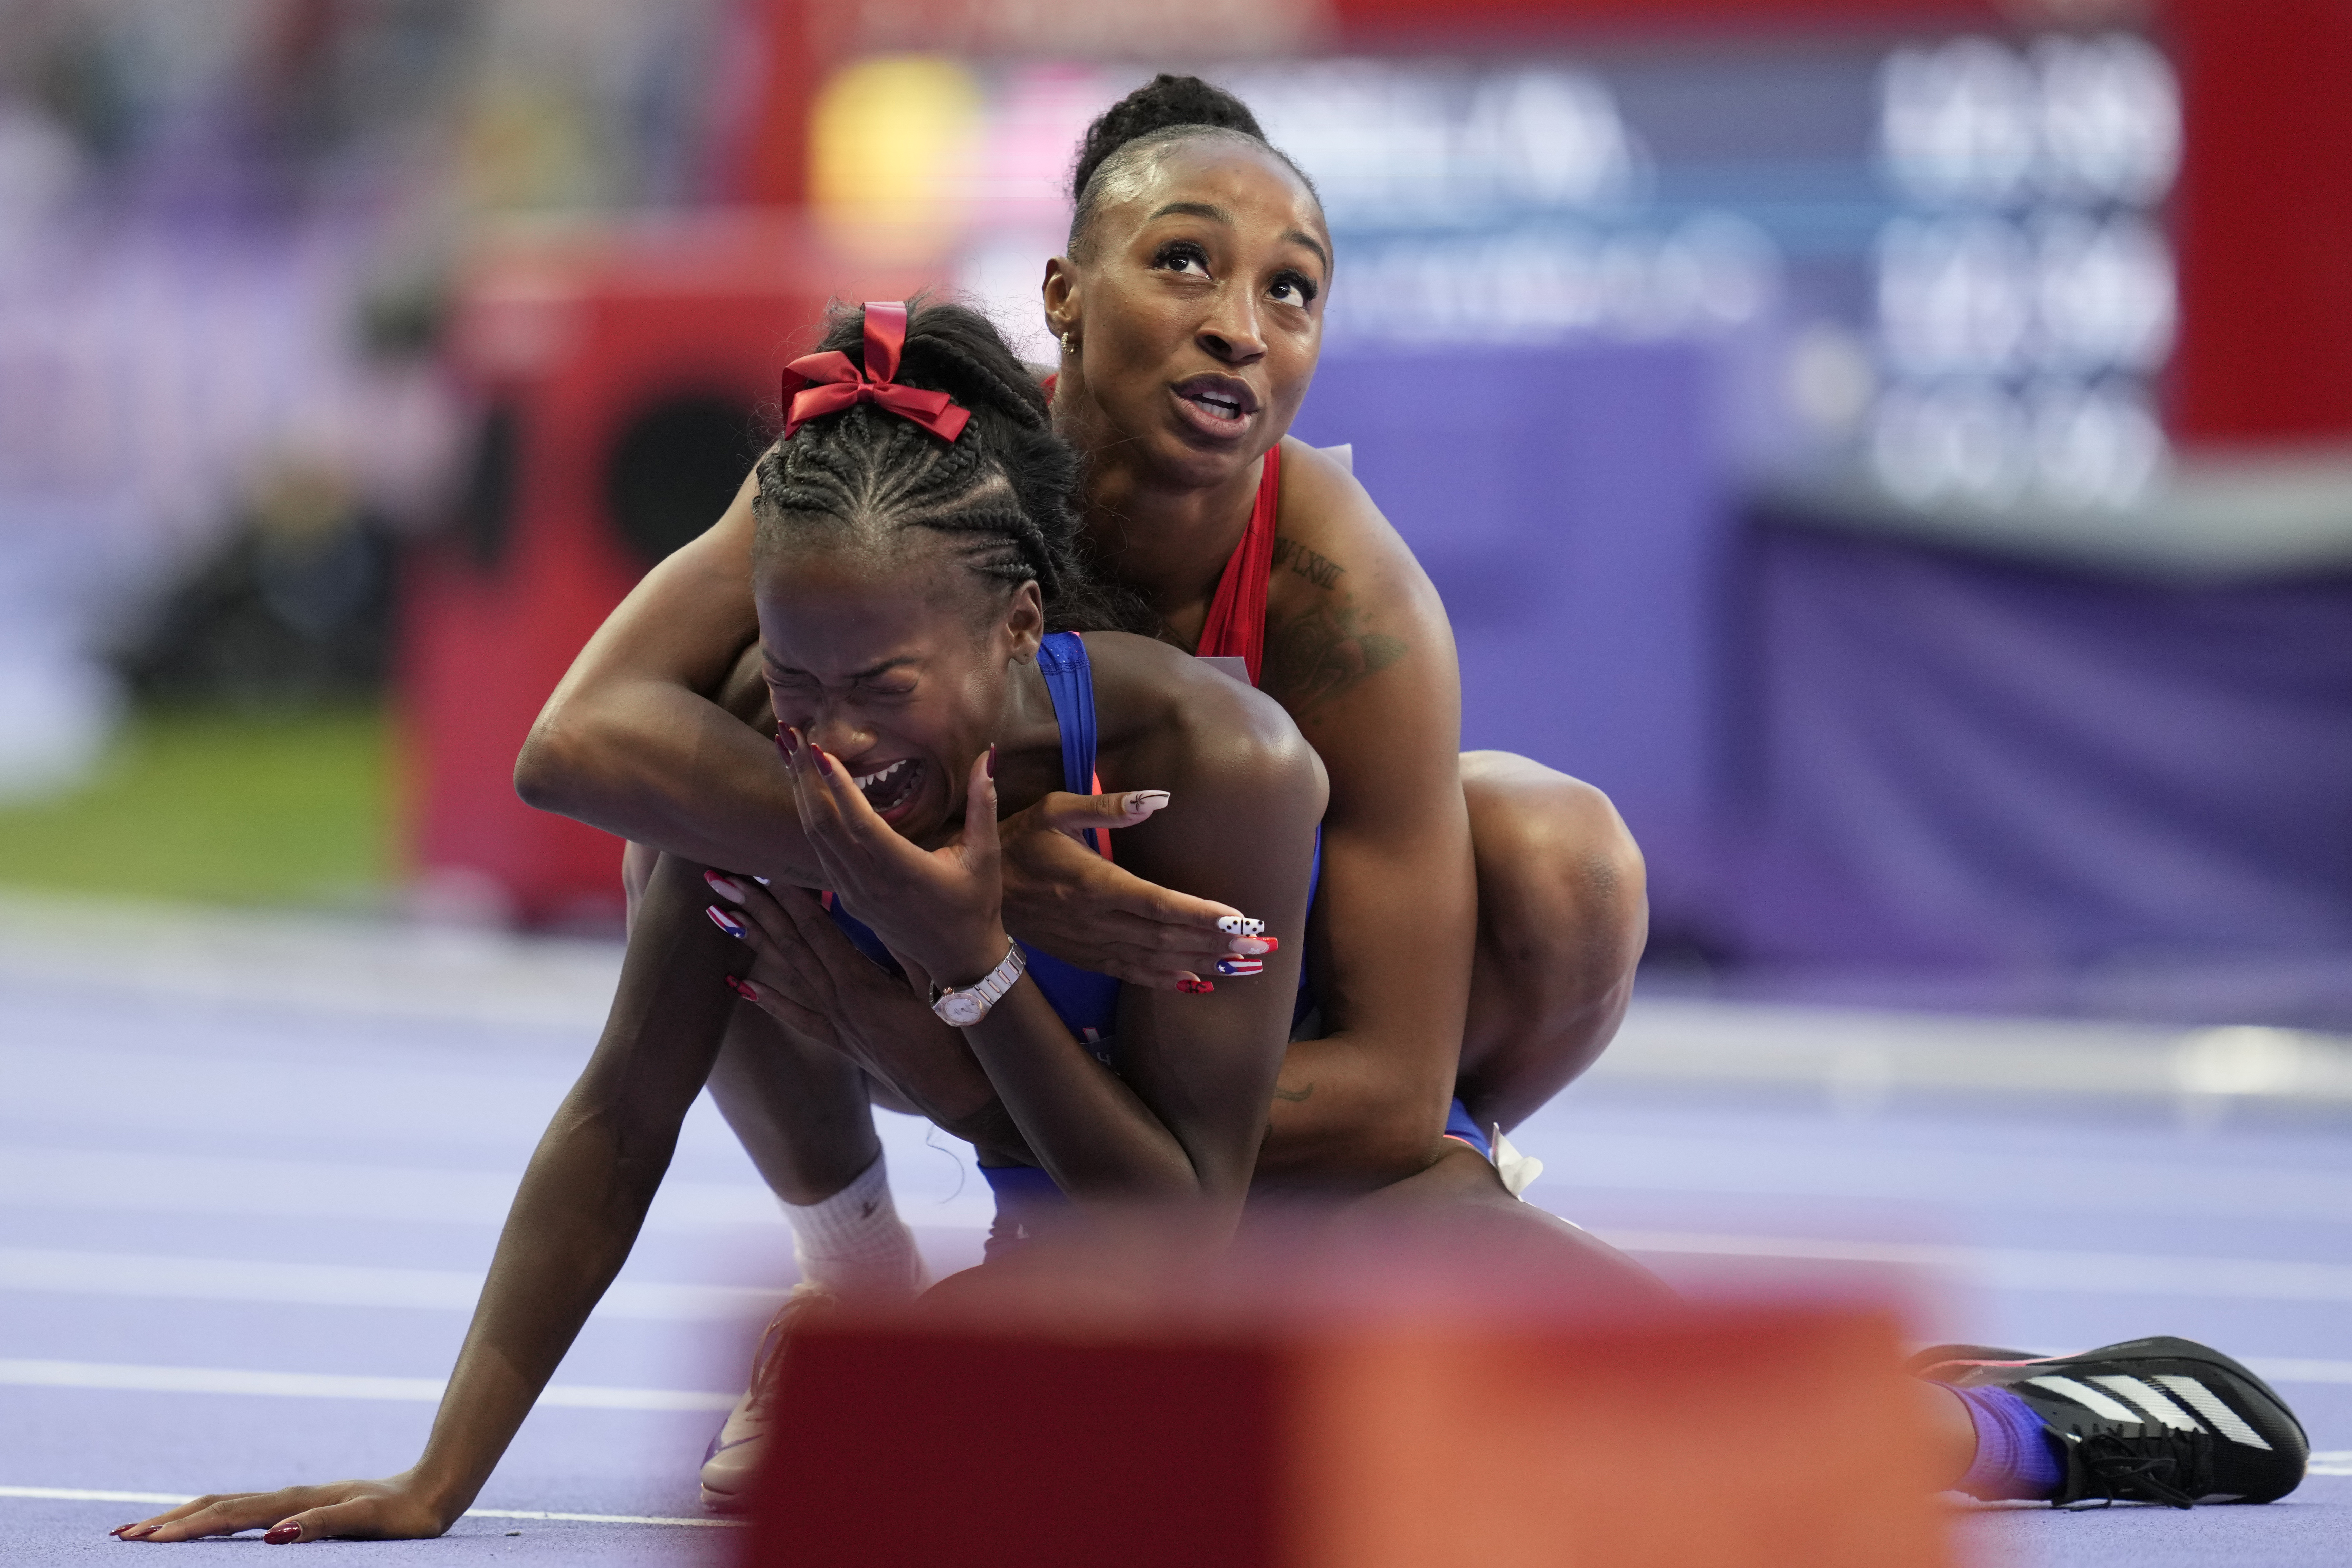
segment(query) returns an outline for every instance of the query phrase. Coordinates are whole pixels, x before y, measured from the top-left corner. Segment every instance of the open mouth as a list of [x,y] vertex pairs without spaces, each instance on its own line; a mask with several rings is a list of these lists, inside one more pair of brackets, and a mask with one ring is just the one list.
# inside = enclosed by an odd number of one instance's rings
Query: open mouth
[[911,800],[920,780],[922,765],[919,759],[908,758],[899,760],[870,772],[854,775],[854,782],[876,813],[886,816]]
[[1245,384],[1233,378],[1219,376],[1197,376],[1173,387],[1176,397],[1194,412],[1203,425],[1212,429],[1237,431],[1258,408],[1257,399]]

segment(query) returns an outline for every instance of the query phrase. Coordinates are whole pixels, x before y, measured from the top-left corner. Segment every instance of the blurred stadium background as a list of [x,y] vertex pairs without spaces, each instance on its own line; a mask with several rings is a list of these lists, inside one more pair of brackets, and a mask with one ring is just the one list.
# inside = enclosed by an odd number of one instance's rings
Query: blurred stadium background
[[[1650,856],[1655,934],[1633,1020],[1594,1076],[1519,1134],[1552,1168],[1533,1195],[1690,1279],[1722,1262],[1932,1275],[1916,1326],[2052,1348],[2160,1330],[2209,1336],[2255,1360],[2310,1417],[2323,1478],[2352,1476],[2345,1109],[2352,1103],[2352,5],[2314,0],[0,0],[0,1084],[2,1484],[11,1531],[93,1542],[98,1509],[214,1486],[388,1469],[412,1453],[520,1163],[603,1016],[618,933],[617,845],[517,803],[508,775],[525,727],[580,643],[641,572],[714,519],[770,428],[776,376],[827,300],[959,289],[1044,355],[1034,287],[1067,217],[1062,183],[1085,121],[1154,68],[1196,68],[1237,89],[1320,183],[1339,247],[1325,356],[1299,434],[1340,444],[1444,592],[1462,646],[1467,745],[1515,748],[1608,789]],[[663,1520],[691,1511],[691,1465],[789,1257],[772,1206],[706,1106],[651,1234],[484,1501],[540,1521],[488,1544],[566,1562],[698,1561],[702,1544],[530,1510]],[[1979,1516],[1971,1538],[1990,1561],[2342,1562],[2344,1479],[2315,1479],[2290,1507],[2210,1522]],[[900,1197],[940,1267],[969,1260],[987,1215],[965,1153],[887,1118]]]
[[581,638],[639,572],[714,516],[766,428],[774,377],[825,299],[942,285],[971,293],[1043,353],[1034,289],[1066,217],[1062,182],[1084,121],[1154,67],[1196,68],[1236,88],[1320,183],[1344,258],[1304,436],[1355,444],[1363,478],[1439,582],[1463,641],[1466,744],[1516,748],[1606,787],[1652,858],[1657,984],[1741,994],[2322,1028],[2352,1025],[2352,121],[2336,100],[2352,21],[2330,0],[1787,0],[1227,1],[1195,9],[935,0],[4,0],[0,43],[0,883],[587,931],[613,929],[613,845],[516,803],[505,773],[525,725]]

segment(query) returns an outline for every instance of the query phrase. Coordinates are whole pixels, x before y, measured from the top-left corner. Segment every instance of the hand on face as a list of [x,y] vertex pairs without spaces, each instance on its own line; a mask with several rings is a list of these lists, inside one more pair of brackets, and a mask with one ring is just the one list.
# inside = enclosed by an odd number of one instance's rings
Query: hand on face
[[938,984],[952,986],[972,984],[1003,960],[1009,943],[1003,926],[992,747],[971,762],[961,830],[953,840],[928,852],[897,834],[875,811],[842,764],[792,728],[777,737],[787,762],[803,826],[824,870],[827,886],[892,949],[922,966]]

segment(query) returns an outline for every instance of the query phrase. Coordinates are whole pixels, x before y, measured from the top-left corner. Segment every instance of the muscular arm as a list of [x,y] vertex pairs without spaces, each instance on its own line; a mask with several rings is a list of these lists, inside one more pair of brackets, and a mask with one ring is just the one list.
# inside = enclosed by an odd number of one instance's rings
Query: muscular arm
[[[729,1001],[717,977],[741,956],[712,931],[669,919],[656,923],[677,937],[633,939],[612,1013],[593,1056],[551,1122],[524,1173],[422,1457],[409,1470],[383,1481],[346,1481],[198,1499],[122,1531],[126,1539],[173,1542],[264,1527],[273,1541],[435,1536],[446,1531],[468,1508],[628,1254],[672,1154],[682,1119],[710,1071]],[[691,869],[665,868],[647,890],[648,911],[672,915],[699,890]]]
[[718,524],[657,565],[613,613],[574,661],[537,720],[517,762],[516,786],[524,801],[692,860],[812,886],[815,863],[801,830],[789,784],[767,737],[716,701],[743,650],[757,640],[757,623],[750,587],[754,479],[748,479]]
[[[668,941],[632,941],[614,1007],[597,1049],[543,1135],[511,1206],[469,1330],[413,1480],[452,1521],[468,1506],[629,1253],[671,1157],[683,1118],[708,1077],[731,1003],[717,977],[739,954],[705,924],[700,931],[684,919],[656,918],[644,929],[676,933]],[[647,890],[646,912],[662,918],[692,910],[702,901],[699,878],[688,868],[667,864]]]
[[[1074,1198],[1203,1196],[1236,1215],[1257,1157],[1270,1093],[1282,1059],[1298,963],[1295,939],[1268,959],[1264,975],[1224,982],[1202,995],[1129,986],[1122,989],[1113,1051],[1118,1074],[1103,1071],[1059,1023],[1033,984],[1014,993],[1022,1011],[965,1031],[1006,1109],[1041,1163]],[[1260,913],[1274,932],[1301,931],[1322,780],[1315,757],[1275,706],[1167,647],[1138,638],[1099,634],[1087,638],[1107,710],[1129,692],[1154,692],[1151,708],[1174,707],[1171,716],[1137,726],[1101,759],[1107,784],[1163,780],[1174,803],[1147,824],[1121,834],[1118,855],[1141,876]]]
[[1451,633],[1433,588],[1359,485],[1337,466],[1293,440],[1285,448],[1284,540],[1278,541],[1262,683],[1291,713],[1328,769],[1331,799],[1324,820],[1322,878],[1307,957],[1322,1014],[1322,1037],[1292,1045],[1275,1097],[1272,1132],[1258,1167],[1261,1177],[1379,1184],[1423,1168],[1438,1143],[1457,1066],[1475,938],[1476,887],[1459,770],[1459,676]]

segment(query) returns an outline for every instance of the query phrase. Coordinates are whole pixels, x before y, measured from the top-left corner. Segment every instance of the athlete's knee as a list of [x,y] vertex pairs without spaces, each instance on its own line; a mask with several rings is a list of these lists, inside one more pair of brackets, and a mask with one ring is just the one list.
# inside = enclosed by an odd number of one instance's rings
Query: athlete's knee
[[1503,951],[1497,956],[1555,974],[1597,967],[1612,973],[1634,961],[1646,923],[1645,867],[1638,846],[1606,795],[1591,784],[1508,752],[1471,752],[1463,758],[1465,789],[1471,817],[1483,924]]

